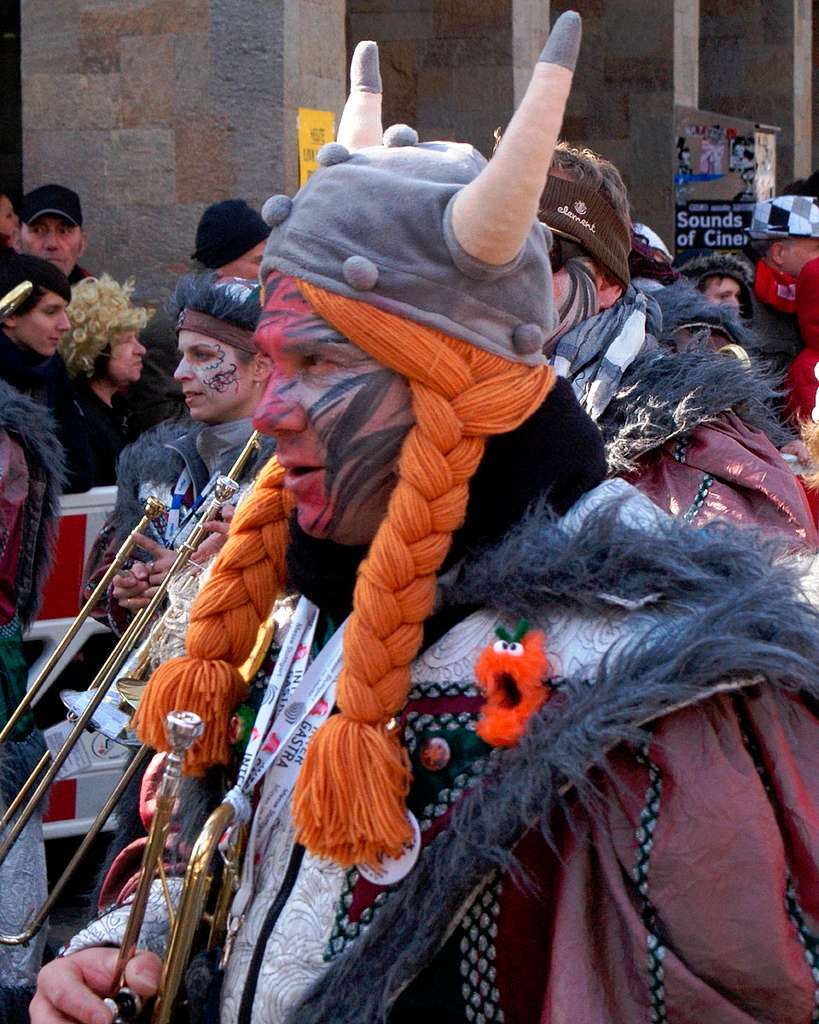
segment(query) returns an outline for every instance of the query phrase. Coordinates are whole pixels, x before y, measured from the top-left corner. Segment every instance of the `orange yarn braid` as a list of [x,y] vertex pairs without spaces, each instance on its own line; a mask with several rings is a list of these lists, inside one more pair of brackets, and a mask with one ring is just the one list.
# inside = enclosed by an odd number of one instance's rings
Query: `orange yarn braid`
[[231,524],[227,541],[216,561],[209,579],[194,601],[186,641],[188,655],[166,662],[154,672],[139,705],[134,722],[141,740],[158,749],[167,749],[164,724],[166,714],[175,709],[185,709],[200,715],[206,725],[203,735],[186,756],[185,771],[198,776],[210,765],[229,763],[228,727],[231,715],[247,690],[238,669],[251,651],[257,632],[285,583],[285,553],[288,535],[287,518],[292,502],[282,487],[284,471],[274,457],[261,470],[252,493],[241,503]]
[[[388,732],[385,724],[403,706],[409,689],[410,667],[422,641],[423,624],[433,608],[437,572],[449,549],[452,534],[463,523],[471,479],[481,459],[486,437],[514,429],[542,403],[555,381],[550,367],[530,368],[508,361],[426,327],[297,280],[305,297],[337,330],[410,382],[415,420],[401,449],[397,482],[385,518],[360,569],[354,595],[354,609],[344,638],[344,668],[339,682],[338,703],[342,713],[331,717],[310,742],[294,794],[293,813],[301,839],[312,852],[341,864],[374,863],[381,853],[396,854],[409,836],[404,803],[410,780],[409,767],[397,738]],[[261,624],[284,585],[284,553],[287,540],[286,495],[281,491],[282,470],[273,458],[261,473],[254,494],[243,502],[209,580],[193,605],[187,656],[168,663],[155,672],[140,705],[137,722],[142,740],[164,749],[164,714],[176,707],[191,709],[204,717],[207,730],[185,767],[195,773],[228,759],[228,717],[246,690],[237,668],[247,656]]]
[[374,863],[381,853],[396,855],[410,835],[404,803],[410,782],[409,765],[397,737],[387,732],[386,723],[404,705],[409,690],[410,668],[422,641],[423,624],[433,609],[437,573],[450,546],[452,535],[463,523],[471,479],[481,459],[487,436],[515,429],[541,404],[554,384],[554,372],[548,367],[529,368],[503,359],[426,327],[298,280],[299,288],[314,308],[341,333],[410,382],[415,420],[399,456],[398,479],[386,516],[359,571],[352,614],[344,639],[344,665],[339,682],[337,701],[342,713],[331,717],[312,739],[294,791],[293,812],[299,838],[312,852],[341,864]]

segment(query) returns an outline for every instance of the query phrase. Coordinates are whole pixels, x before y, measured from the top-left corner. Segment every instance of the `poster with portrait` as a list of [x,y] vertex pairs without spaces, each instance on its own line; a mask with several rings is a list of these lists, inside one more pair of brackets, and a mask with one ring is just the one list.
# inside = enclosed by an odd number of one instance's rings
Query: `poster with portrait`
[[715,249],[741,249],[745,243],[755,201],[774,195],[776,129],[757,125],[752,121],[691,108],[677,107],[675,122],[675,247],[677,254],[690,250]]

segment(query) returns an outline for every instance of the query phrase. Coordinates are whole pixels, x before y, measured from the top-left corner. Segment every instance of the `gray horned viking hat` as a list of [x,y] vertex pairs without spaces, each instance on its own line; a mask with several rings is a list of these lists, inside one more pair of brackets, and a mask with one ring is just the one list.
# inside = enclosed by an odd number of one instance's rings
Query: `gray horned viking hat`
[[[406,126],[381,133],[379,84],[374,43],[360,44],[353,61],[351,98],[341,121],[339,139],[320,152],[319,168],[294,198],[272,197],[262,211],[272,228],[262,267],[263,282],[274,272],[290,276],[312,308],[344,336],[408,382],[414,417],[398,456],[388,509],[358,571],[352,611],[344,632],[342,668],[337,685],[337,709],[312,736],[294,789],[292,811],[299,840],[314,854],[342,865],[376,864],[381,855],[397,855],[413,833],[404,802],[410,786],[410,761],[390,723],[407,701],[412,663],[421,647],[424,622],[434,609],[438,572],[466,512],[470,482],[491,436],[514,430],[542,405],[556,378],[541,354],[543,339],[554,324],[547,234],[537,222],[538,206],[568,95],[580,40],[580,18],[572,12],[559,18],[538,62],[524,98],[488,164],[471,147],[444,142],[421,144]],[[156,735],[166,703],[183,699],[206,719],[213,746],[201,749],[198,770],[228,755],[224,724],[238,672],[270,607],[286,586],[287,498],[283,489],[284,471],[274,457],[262,470],[244,511],[234,519],[227,545],[192,610],[187,659],[158,668],[140,704],[140,736]],[[239,616],[222,599],[222,581],[253,577]],[[229,654],[210,640],[229,637]],[[270,289],[270,313],[278,300],[278,289]],[[244,550],[256,559],[251,573]]]
[[327,144],[318,154],[319,169],[292,200],[283,194],[271,197],[261,212],[272,228],[261,269],[262,280],[273,270],[431,327],[504,358],[529,365],[543,363],[542,345],[555,326],[549,258],[550,232],[537,222],[538,203],[557,137],[579,47],[581,19],[572,11],[559,17],[536,66],[530,86],[490,162],[470,145],[448,142],[419,143],[417,133],[406,125],[395,125],[382,134],[380,81],[376,43],[360,42],[353,57],[350,96],[340,123],[338,142]]
[[514,430],[542,404],[556,379],[541,350],[554,325],[548,229],[538,223],[538,209],[571,84],[580,42],[580,18],[572,11],[558,19],[535,68],[527,91],[489,163],[470,146],[448,142],[419,143],[416,132],[404,125],[380,131],[380,84],[375,43],[359,43],[353,61],[350,98],[340,125],[339,140],[320,150],[317,171],[295,197],[273,196],[262,211],[272,228],[262,265],[262,281],[273,271],[291,276],[312,307],[338,331],[409,382],[416,422],[402,445],[391,503],[360,569],[344,643],[344,659],[336,696],[339,710],[312,736],[294,793],[293,814],[300,841],[315,854],[343,865],[374,863],[384,854],[396,855],[412,835],[405,804],[410,775],[408,759],[388,724],[408,699],[411,664],[422,643],[424,621],[433,609],[439,570],[454,532],[463,521],[471,480],[489,436]]

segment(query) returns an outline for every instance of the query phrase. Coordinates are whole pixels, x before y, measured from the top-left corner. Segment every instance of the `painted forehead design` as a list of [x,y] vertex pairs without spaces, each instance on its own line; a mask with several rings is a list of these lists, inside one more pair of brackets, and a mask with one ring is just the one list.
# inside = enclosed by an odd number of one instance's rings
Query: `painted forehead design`
[[268,294],[260,318],[258,328],[260,332],[269,329],[281,328],[285,337],[297,341],[320,341],[347,342],[346,338],[339,333],[312,308],[299,290],[293,278],[280,275],[272,275],[268,280],[268,288],[274,280],[274,285]]

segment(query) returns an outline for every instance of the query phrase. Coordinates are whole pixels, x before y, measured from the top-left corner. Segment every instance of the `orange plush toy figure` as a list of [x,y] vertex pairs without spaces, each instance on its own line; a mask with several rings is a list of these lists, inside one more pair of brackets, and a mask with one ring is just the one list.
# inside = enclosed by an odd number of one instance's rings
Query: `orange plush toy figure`
[[487,699],[477,729],[478,735],[491,746],[513,746],[523,733],[530,716],[552,695],[547,683],[548,663],[545,650],[545,636],[541,631],[529,629],[529,623],[521,618],[513,635],[501,626],[495,631],[499,639],[483,650],[475,666],[475,677]]

